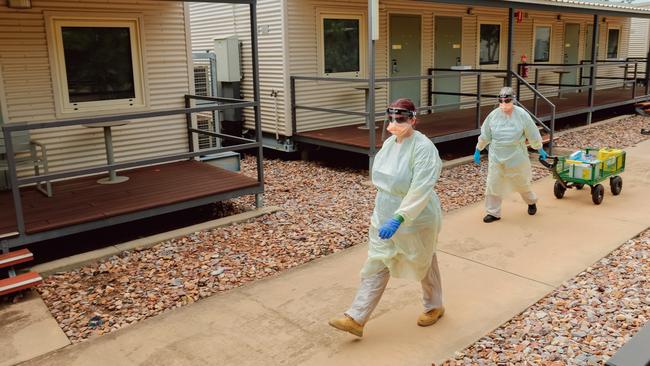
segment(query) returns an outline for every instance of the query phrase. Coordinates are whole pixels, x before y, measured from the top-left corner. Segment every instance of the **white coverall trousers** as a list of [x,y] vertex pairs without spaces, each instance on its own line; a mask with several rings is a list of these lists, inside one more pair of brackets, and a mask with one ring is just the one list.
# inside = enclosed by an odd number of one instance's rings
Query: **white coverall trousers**
[[[487,213],[495,217],[500,218],[501,216],[502,197],[497,195],[486,195],[485,205]],[[532,191],[526,192],[520,192],[522,199],[529,205],[535,204],[537,202],[537,198],[536,194]]]
[[[344,313],[352,318],[359,324],[364,325],[379,302],[388,282],[390,275],[388,268],[384,269],[368,277],[363,277],[353,302],[350,308]],[[425,277],[421,280],[422,292],[422,299],[425,310],[425,312],[442,307],[442,293],[441,280],[436,253],[432,258],[431,265]]]

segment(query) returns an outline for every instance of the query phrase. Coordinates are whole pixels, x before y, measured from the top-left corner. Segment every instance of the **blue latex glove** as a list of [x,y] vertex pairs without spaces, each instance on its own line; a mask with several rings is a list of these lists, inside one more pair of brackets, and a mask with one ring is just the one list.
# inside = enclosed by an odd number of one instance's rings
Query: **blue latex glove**
[[541,160],[546,160],[548,156],[544,149],[542,148],[538,150],[539,155]]
[[475,150],[474,154],[473,159],[475,163],[480,165],[480,150],[476,149]]
[[399,220],[395,218],[391,218],[382,225],[379,229],[379,236],[380,238],[385,240],[391,238],[395,233],[401,224]]

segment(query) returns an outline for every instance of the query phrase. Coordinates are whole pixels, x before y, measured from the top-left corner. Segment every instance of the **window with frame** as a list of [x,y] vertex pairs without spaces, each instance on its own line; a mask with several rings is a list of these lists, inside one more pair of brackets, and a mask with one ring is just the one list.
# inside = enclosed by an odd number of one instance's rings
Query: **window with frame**
[[62,18],[51,18],[51,25],[54,47],[55,72],[57,81],[55,87],[58,91],[58,110],[62,113],[68,113],[110,110],[126,110],[145,106],[143,74],[139,35],[139,19],[120,19],[113,20],[103,19],[93,20]]
[[534,45],[534,62],[550,62],[551,38],[551,26],[536,26],[534,34],[535,34]]
[[321,15],[320,59],[321,69],[321,73],[326,76],[351,76],[358,77],[362,73],[363,67],[363,46],[362,39],[363,33],[362,16],[334,15]]
[[493,24],[486,23],[480,24],[479,37],[480,50],[479,51],[479,65],[498,65],[500,61],[500,48],[501,28],[501,24]]
[[620,30],[615,28],[611,28],[613,29],[608,29],[607,53],[607,59],[615,59],[619,57],[619,40]]

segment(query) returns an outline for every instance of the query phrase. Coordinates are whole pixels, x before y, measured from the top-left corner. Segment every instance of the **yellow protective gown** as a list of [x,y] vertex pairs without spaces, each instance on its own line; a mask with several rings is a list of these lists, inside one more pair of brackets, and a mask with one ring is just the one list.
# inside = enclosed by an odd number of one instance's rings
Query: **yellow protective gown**
[[[413,135],[398,144],[394,135],[387,139],[375,158],[372,171],[372,180],[378,191],[376,196],[369,234],[368,258],[361,271],[361,277],[368,277],[387,267],[391,276],[422,281],[430,266],[432,257],[436,249],[437,239],[441,224],[441,213],[440,202],[434,188],[441,171],[442,164],[435,146],[426,136],[415,130]],[[389,240],[383,240],[378,237],[378,228],[397,213],[403,217],[404,221],[394,235]]]
[[489,144],[489,152],[488,175],[485,195],[503,196],[513,190],[520,193],[531,192],[531,166],[525,142],[527,138],[531,147],[536,150],[542,148],[542,140],[539,130],[528,113],[522,107],[514,106],[512,115],[508,116],[498,108],[494,110],[488,115],[483,124],[476,148],[482,150]]

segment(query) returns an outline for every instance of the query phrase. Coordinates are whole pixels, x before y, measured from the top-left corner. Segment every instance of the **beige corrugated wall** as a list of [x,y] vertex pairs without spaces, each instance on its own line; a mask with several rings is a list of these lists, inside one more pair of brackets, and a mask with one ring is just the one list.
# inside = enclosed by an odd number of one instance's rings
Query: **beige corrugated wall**
[[650,19],[640,18],[632,18],[631,20],[629,44],[629,48],[628,57],[647,57],[649,42],[649,37]]
[[[258,32],[258,45],[260,72],[260,90],[262,126],[264,132],[275,133],[277,127],[279,135],[290,135],[290,122],[285,124],[285,100],[289,100],[288,89],[285,78],[285,62],[284,51],[286,47],[283,41],[283,0],[258,0],[257,5],[257,16],[258,28],[266,30],[268,26],[268,32]],[[195,52],[214,49],[214,39],[237,35],[242,43],[242,67],[243,77],[241,89],[244,99],[253,100],[252,77],[252,67],[250,37],[250,9],[249,5],[192,3],[190,7],[192,42],[192,48]],[[252,108],[246,108],[244,112],[245,124],[246,128],[254,128],[254,117]],[[271,96],[272,91],[278,92],[277,100]]]
[[[62,1],[46,0],[35,2],[32,9],[22,10],[8,9],[5,0],[0,0],[0,69],[3,80],[4,90],[0,96],[6,103],[6,122],[41,121],[55,120],[55,105],[45,25],[44,11],[64,11],[71,15],[90,12],[94,14],[121,13],[139,14],[143,16],[142,33],[142,46],[144,53],[145,90],[151,110],[166,108],[179,108],[184,106],[183,95],[190,91],[187,53],[186,28],[183,3],[173,1],[86,0],[78,1]],[[126,126],[114,127],[113,140],[116,159],[119,162],[188,151],[184,115],[134,121]],[[69,127],[32,131],[32,137],[47,145],[51,170],[69,169],[105,164],[105,152],[102,128]]]

